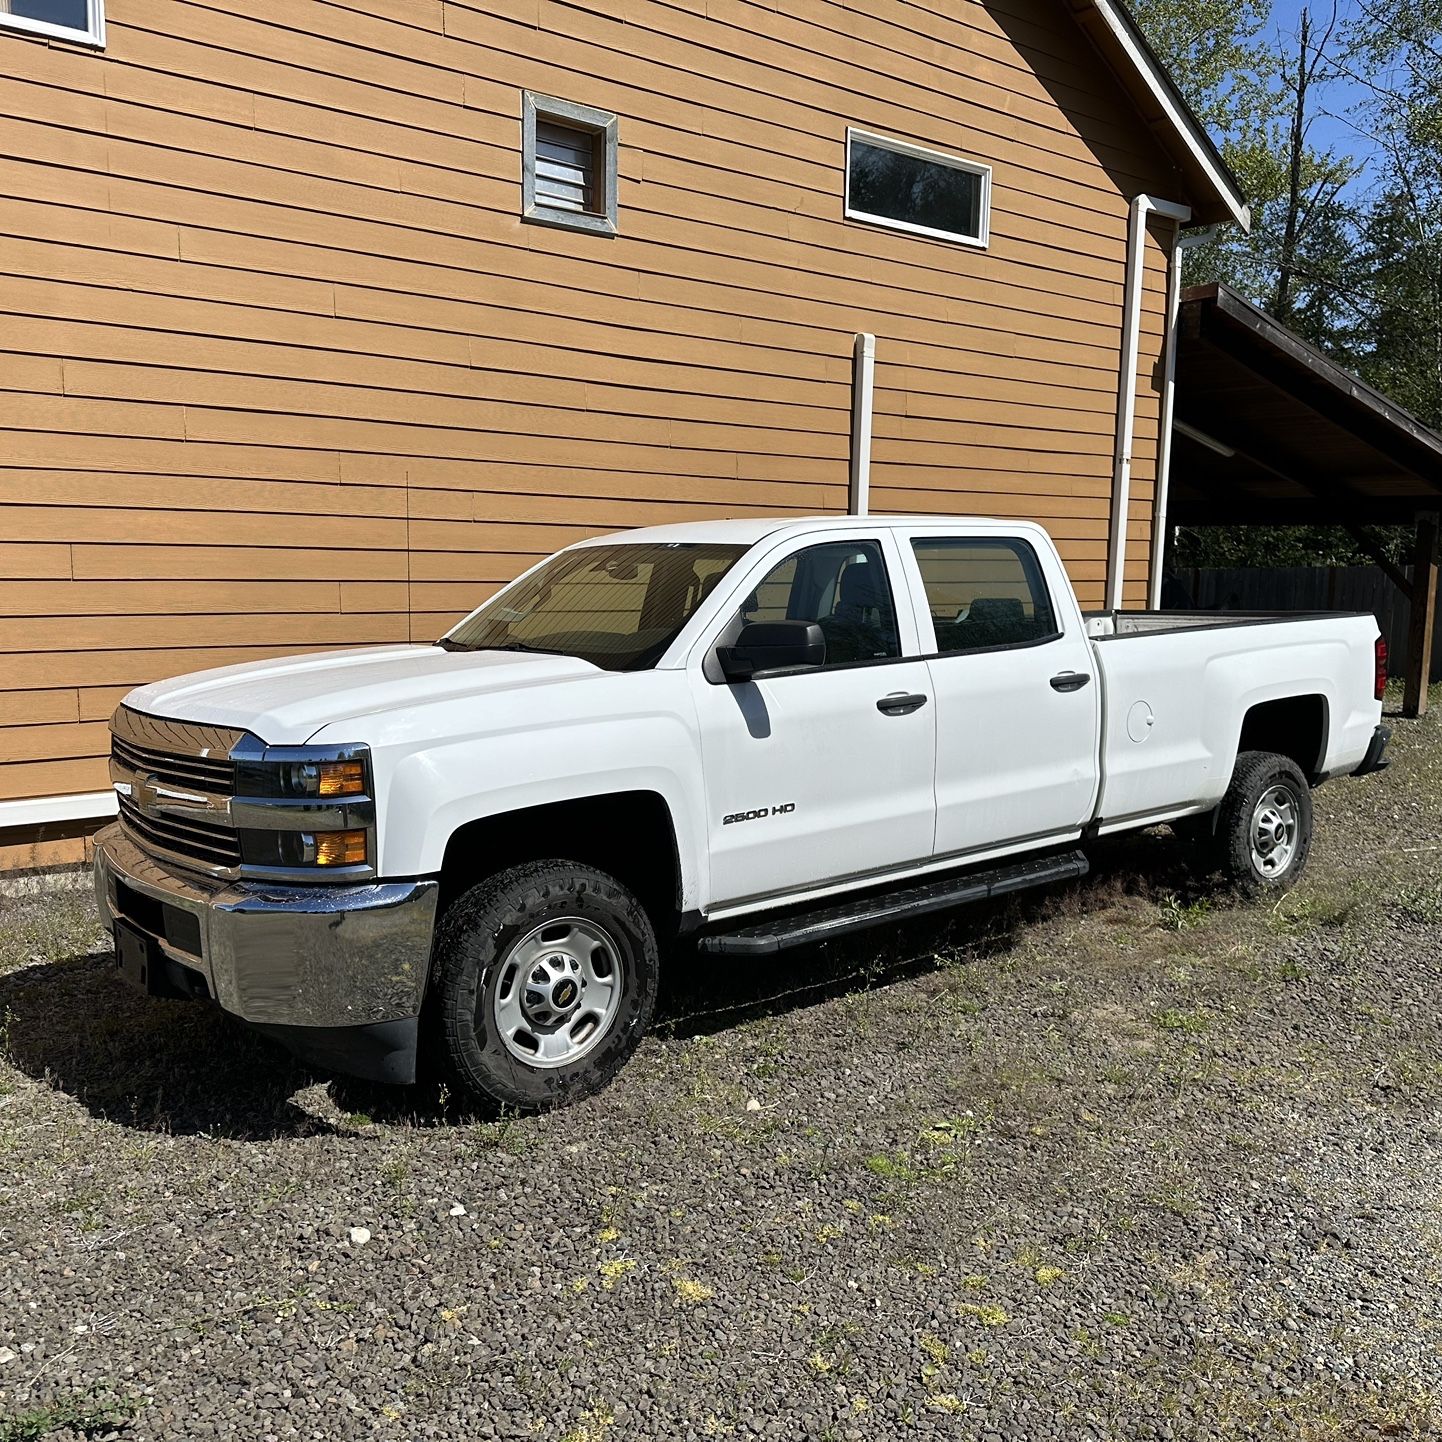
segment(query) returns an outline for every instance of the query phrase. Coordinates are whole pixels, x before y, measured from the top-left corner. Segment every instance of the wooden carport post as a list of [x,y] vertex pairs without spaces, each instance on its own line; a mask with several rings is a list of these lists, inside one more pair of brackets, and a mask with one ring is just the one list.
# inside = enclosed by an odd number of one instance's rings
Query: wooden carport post
[[1402,711],[1405,717],[1416,718],[1426,714],[1437,597],[1439,517],[1435,512],[1418,516],[1412,578],[1407,670]]

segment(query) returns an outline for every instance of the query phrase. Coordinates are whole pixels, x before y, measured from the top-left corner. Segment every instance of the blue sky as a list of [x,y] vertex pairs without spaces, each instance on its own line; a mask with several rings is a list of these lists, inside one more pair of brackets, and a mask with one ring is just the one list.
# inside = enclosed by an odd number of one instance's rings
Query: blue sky
[[[1312,109],[1314,117],[1308,139],[1319,150],[1330,148],[1366,161],[1374,151],[1373,143],[1348,121],[1347,114],[1366,93],[1354,82],[1338,78],[1325,85]],[[1281,36],[1284,49],[1295,51],[1300,15],[1305,0],[1273,0],[1268,32]],[[1331,19],[1332,0],[1312,0],[1307,6],[1312,16],[1314,33]],[[1336,0],[1339,26],[1358,17],[1355,0]],[[1369,182],[1369,173],[1364,172],[1357,183],[1364,188]]]

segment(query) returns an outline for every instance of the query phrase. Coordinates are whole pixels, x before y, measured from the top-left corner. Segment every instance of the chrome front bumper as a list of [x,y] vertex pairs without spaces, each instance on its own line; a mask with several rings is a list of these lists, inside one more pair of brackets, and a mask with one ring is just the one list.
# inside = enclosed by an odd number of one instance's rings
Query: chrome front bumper
[[146,933],[167,959],[201,976],[212,998],[228,1013],[263,1027],[353,1028],[413,1019],[419,1015],[427,977],[438,895],[436,880],[300,885],[214,879],[163,865],[142,852],[115,823],[96,836],[94,871],[98,906],[107,925],[119,917]]

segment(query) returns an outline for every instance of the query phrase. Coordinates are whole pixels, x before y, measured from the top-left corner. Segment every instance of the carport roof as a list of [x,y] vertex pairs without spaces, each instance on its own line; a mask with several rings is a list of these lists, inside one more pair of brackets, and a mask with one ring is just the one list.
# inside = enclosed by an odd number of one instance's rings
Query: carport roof
[[1179,524],[1340,523],[1351,526],[1411,520],[1420,513],[1442,509],[1442,437],[1227,287],[1215,284],[1184,291],[1178,325],[1174,430],[1168,520]]

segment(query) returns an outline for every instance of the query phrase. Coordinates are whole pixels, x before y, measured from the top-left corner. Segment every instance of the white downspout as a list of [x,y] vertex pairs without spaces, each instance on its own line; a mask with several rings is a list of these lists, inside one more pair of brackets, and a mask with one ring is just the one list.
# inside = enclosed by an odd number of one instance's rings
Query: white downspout
[[1148,609],[1160,610],[1166,546],[1169,486],[1173,428],[1178,319],[1181,283],[1182,251],[1185,246],[1179,223],[1169,255],[1166,312],[1163,359],[1163,386],[1161,394],[1148,600]]
[[849,483],[848,513],[864,517],[869,514],[869,485],[873,421],[874,380],[876,343],[874,334],[860,333],[855,336],[853,354],[852,426]]
[[[1154,212],[1181,225],[1191,218],[1190,207],[1143,194],[1134,198],[1130,209],[1123,307],[1120,367],[1106,590],[1106,609],[1121,610],[1125,570],[1127,521],[1129,512],[1132,454],[1134,438],[1147,217]],[[1175,318],[1169,299],[1165,344],[1170,354]],[[1169,298],[1174,278],[1169,274]],[[1170,270],[1176,269],[1174,256]],[[1162,404],[1166,406],[1166,387]]]

